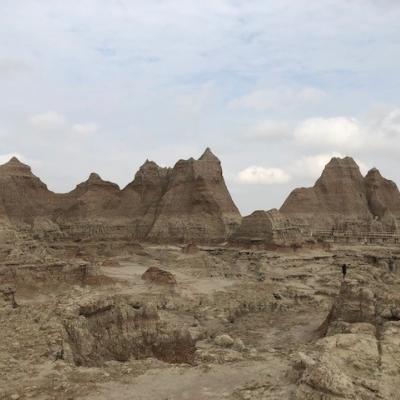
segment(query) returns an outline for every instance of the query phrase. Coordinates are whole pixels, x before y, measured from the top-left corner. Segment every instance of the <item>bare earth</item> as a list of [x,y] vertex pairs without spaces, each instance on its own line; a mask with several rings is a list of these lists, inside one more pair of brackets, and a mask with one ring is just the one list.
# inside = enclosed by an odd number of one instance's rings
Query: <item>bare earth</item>
[[[362,331],[321,333],[320,329],[341,289],[341,262],[349,263],[348,284],[369,282],[368,287],[384,287],[395,296],[398,280],[397,273],[388,274],[385,260],[389,253],[388,248],[338,247],[328,250],[291,250],[275,252],[242,250],[233,248],[204,248],[187,255],[180,247],[145,246],[143,253],[95,260],[95,271],[70,283],[35,279],[35,270],[28,271],[31,277],[17,282],[15,297],[17,309],[5,303],[1,311],[2,339],[0,343],[0,399],[135,399],[139,400],[230,399],[348,399],[399,398],[395,391],[380,389],[380,383],[395,387],[400,360],[394,352],[389,355],[394,360],[385,365],[385,346],[393,346],[379,336],[380,359],[375,370],[366,369],[362,350],[357,352],[356,360],[344,341],[338,350],[328,340],[348,340],[357,334],[359,346],[378,340]],[[140,277],[150,266],[160,268],[175,275],[176,285],[146,282]],[[118,306],[124,310],[125,304],[131,304],[137,314],[132,320],[139,336],[125,338],[126,313],[115,314]],[[342,362],[358,364],[357,371],[337,370]],[[149,345],[149,340],[170,343],[167,350]],[[314,363],[322,363],[318,370],[324,375],[315,380],[312,375]],[[170,346],[178,349],[175,355],[168,353]],[[352,326],[362,325],[364,321],[352,321]],[[190,334],[190,343],[185,342],[186,333]],[[397,319],[393,317],[389,323],[395,326]],[[186,352],[179,354],[181,343]],[[104,299],[113,299],[111,307]],[[78,304],[79,314],[73,314]]]

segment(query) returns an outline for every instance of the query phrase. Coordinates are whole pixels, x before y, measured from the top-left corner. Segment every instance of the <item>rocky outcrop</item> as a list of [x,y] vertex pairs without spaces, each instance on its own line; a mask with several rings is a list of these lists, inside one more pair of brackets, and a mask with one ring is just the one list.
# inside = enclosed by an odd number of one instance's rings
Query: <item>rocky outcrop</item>
[[323,337],[315,343],[314,349],[307,354],[300,353],[299,357],[294,366],[298,373],[296,399],[335,399],[339,398],[352,399],[387,399],[396,398],[397,376],[396,370],[399,366],[400,358],[398,334],[400,329],[399,297],[395,285],[390,289],[380,281],[361,283],[355,280],[343,282],[339,292],[326,319],[320,328],[320,332]]
[[346,329],[346,324],[371,324],[375,326],[377,322],[376,300],[373,292],[369,289],[364,287],[360,287],[357,282],[349,281],[344,281],[341,286],[340,291],[334,302],[330,311],[326,319],[320,329],[323,334],[324,335],[328,334],[329,330],[340,328]]
[[118,208],[120,203],[120,190],[118,185],[104,180],[96,173],[91,173],[88,179],[84,182],[76,186],[75,189],[64,196],[59,196],[62,209],[61,214],[66,220],[73,219],[89,219],[93,218],[100,219],[115,216],[115,212]]
[[143,239],[147,237],[152,227],[157,216],[157,212],[159,204],[167,189],[171,169],[158,166],[155,162],[147,160],[135,175],[134,180],[125,187],[121,194],[121,205],[119,211],[120,215],[128,217],[131,220],[137,239]]
[[283,246],[287,246],[296,244],[300,244],[304,242],[304,238],[301,231],[301,227],[295,223],[294,219],[291,219],[274,208],[273,210],[265,211],[260,210],[254,212],[250,215],[243,218],[240,226],[234,233],[231,238],[231,243],[246,244],[259,244]]
[[168,183],[165,193],[162,197],[158,206],[155,221],[149,233],[148,238],[157,241],[164,241],[168,238],[178,242],[216,242],[225,240],[240,222],[240,214],[233,202],[225,184],[219,159],[209,149],[198,159],[180,160],[169,173]]
[[47,240],[51,238],[55,239],[70,238],[76,242],[80,240],[109,240],[129,242],[133,240],[149,240],[159,242],[217,242],[224,241],[239,223],[241,217],[228,192],[223,177],[220,161],[208,148],[199,159],[180,160],[173,168],[162,168],[152,161],[146,161],[136,174],[134,180],[122,190],[116,184],[103,180],[97,173],[92,173],[87,180],[67,194],[55,194],[48,190],[45,184],[32,174],[30,167],[13,158],[7,164],[0,166],[0,218],[6,223],[17,225],[23,223],[37,237]]
[[365,186],[363,177],[358,166],[352,158],[347,157],[342,159],[338,158],[333,158],[326,166],[321,176],[312,188],[305,188],[295,189],[289,196],[282,206],[280,211],[286,214],[308,214],[312,213],[354,215],[365,215],[369,213]]
[[84,300],[79,304],[75,304],[60,311],[63,326],[65,330],[63,352],[69,354],[77,365],[90,366],[98,366],[109,360],[127,361],[131,358],[138,359],[153,357],[169,363],[193,363],[195,350],[195,344],[187,330],[175,328],[160,320],[156,308],[130,298],[116,296],[105,298],[96,298]]
[[15,156],[10,161],[5,164],[0,166],[0,218],[6,221],[8,220],[14,223],[32,223],[36,216],[48,215],[51,211],[54,199],[54,194],[48,190],[46,185],[37,177],[33,174],[29,166],[20,162]]
[[173,274],[167,271],[161,269],[157,267],[151,267],[145,271],[141,278],[145,281],[149,283],[151,283],[163,285],[171,285],[173,286],[177,284],[175,277]]
[[342,159],[334,157],[326,166],[322,174],[313,187],[296,189],[291,193],[279,210],[292,218],[295,216],[302,219],[313,230],[336,230],[350,232],[397,232],[397,219],[400,214],[400,193],[394,182],[384,179],[376,168],[370,170],[364,179],[358,166],[352,158],[346,157]]
[[394,182],[384,178],[376,168],[372,168],[365,177],[366,194],[370,212],[375,216],[379,218],[384,218],[387,213],[391,213],[395,216],[400,216],[400,193],[397,186]]

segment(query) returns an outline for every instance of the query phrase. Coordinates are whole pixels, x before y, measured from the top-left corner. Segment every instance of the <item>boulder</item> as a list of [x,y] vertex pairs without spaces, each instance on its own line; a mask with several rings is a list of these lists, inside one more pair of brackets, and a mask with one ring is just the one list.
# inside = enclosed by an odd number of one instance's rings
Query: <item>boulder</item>
[[142,279],[149,283],[152,283],[162,285],[176,285],[177,283],[174,275],[171,273],[167,271],[161,269],[157,267],[150,267],[150,268],[146,270],[144,274],[142,275]]

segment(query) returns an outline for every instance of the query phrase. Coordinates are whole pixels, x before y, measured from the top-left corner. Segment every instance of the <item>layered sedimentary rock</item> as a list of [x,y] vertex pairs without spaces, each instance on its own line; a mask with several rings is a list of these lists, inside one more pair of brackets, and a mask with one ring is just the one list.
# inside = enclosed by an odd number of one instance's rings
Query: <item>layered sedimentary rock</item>
[[209,149],[198,159],[180,160],[169,173],[168,184],[165,193],[162,197],[157,208],[157,215],[148,237],[159,242],[168,237],[176,241],[185,242],[206,238],[210,241],[219,241],[227,237],[236,227],[240,221],[240,214],[233,202],[225,184],[219,159]]
[[115,210],[118,209],[120,202],[120,190],[118,185],[104,180],[96,173],[91,173],[88,179],[84,182],[76,186],[74,190],[63,196],[60,196],[60,204],[63,209],[59,211],[65,219],[107,218],[115,215]]
[[301,227],[288,217],[274,208],[273,210],[265,211],[259,210],[254,212],[250,215],[243,218],[240,226],[234,233],[231,238],[231,242],[242,244],[257,244],[276,245],[280,246],[285,245],[299,244],[303,242],[304,238],[302,234]]
[[131,358],[142,359],[149,357],[154,357],[170,363],[194,363],[195,343],[187,330],[176,328],[161,320],[155,307],[133,299],[121,297],[108,297],[88,300],[60,311],[63,326],[65,330],[65,341],[59,354],[63,357],[70,357],[78,365],[95,366],[111,360],[126,361]]
[[351,157],[342,158],[334,158],[327,164],[322,174],[313,187],[296,189],[291,193],[282,206],[280,211],[288,216],[302,218],[312,229],[323,230],[334,230],[354,232],[395,232],[397,228],[396,216],[400,216],[400,193],[394,183],[382,177],[378,170],[374,168],[363,178],[358,166]]
[[13,158],[7,164],[0,166],[0,217],[4,224],[18,225],[22,224],[35,235],[39,237],[68,237],[74,240],[90,239],[122,241],[139,240],[150,240],[160,242],[194,241],[201,242],[213,242],[224,241],[239,223],[241,217],[229,194],[224,181],[220,162],[208,148],[199,159],[180,160],[173,168],[161,168],[154,162],[146,161],[137,172],[133,181],[122,190],[116,184],[103,180],[97,173],[92,173],[88,179],[67,194],[56,194],[48,190],[45,184],[32,174],[30,167]]
[[321,176],[312,188],[303,188],[295,189],[289,196],[281,208],[281,212],[288,214],[331,213],[336,213],[346,215],[364,215],[368,213],[368,203],[366,197],[366,191],[363,177],[358,166],[352,158],[348,157],[343,159],[334,158],[327,164]]
[[155,221],[157,214],[160,201],[166,191],[169,180],[170,168],[164,168],[159,166],[153,161],[146,160],[135,175],[134,180],[125,187],[121,193],[121,204],[118,211],[120,215],[131,219],[135,234],[138,239],[146,238]]
[[390,289],[384,286],[381,282],[373,280],[364,285],[355,280],[344,281],[328,315],[320,329],[323,338],[317,341],[313,352],[307,355],[300,355],[301,361],[297,365],[300,371],[300,376],[296,398],[302,399],[319,398],[323,397],[329,399],[341,398],[352,399],[389,399],[398,396],[396,392],[398,377],[397,369],[400,361],[400,354],[398,350],[400,326],[399,298],[395,284]]
[[14,223],[32,223],[35,216],[47,215],[51,212],[52,204],[54,200],[54,194],[48,190],[46,185],[37,177],[33,174],[30,167],[20,162],[17,158],[13,157],[10,161],[5,164],[0,166],[0,218],[4,221],[10,221]]
[[393,181],[383,178],[378,169],[374,168],[369,171],[364,180],[366,189],[366,194],[370,212],[375,216],[379,218],[383,218],[389,213],[395,216],[400,216],[400,193],[396,185]]

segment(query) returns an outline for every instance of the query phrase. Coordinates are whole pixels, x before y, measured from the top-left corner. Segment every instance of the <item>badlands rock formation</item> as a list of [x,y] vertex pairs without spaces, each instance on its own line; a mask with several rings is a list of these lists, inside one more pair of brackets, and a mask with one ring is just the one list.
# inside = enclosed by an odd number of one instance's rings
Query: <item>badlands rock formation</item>
[[242,244],[261,244],[281,246],[288,246],[303,243],[305,238],[303,236],[300,227],[294,224],[294,219],[292,219],[275,209],[268,211],[259,210],[254,212],[250,215],[243,218],[240,226],[234,233],[231,238],[231,242]]
[[70,306],[66,309],[60,310],[62,314],[62,324],[65,332],[61,332],[65,339],[61,346],[59,352],[65,358],[71,357],[75,364],[89,366],[98,365],[110,360],[127,361],[132,357],[138,359],[149,357],[154,357],[170,363],[192,363],[194,359],[195,346],[189,332],[182,329],[177,329],[160,320],[157,309],[135,299],[115,297],[93,298]]
[[208,147],[199,159],[180,160],[170,172],[167,188],[158,205],[157,216],[149,234],[149,238],[160,242],[166,238],[178,241],[187,242],[197,238],[206,238],[210,241],[218,241],[232,233],[240,222],[239,212],[232,200],[223,179],[220,162]]
[[33,174],[30,167],[20,162],[17,158],[13,157],[10,161],[5,164],[0,166],[0,218],[5,222],[33,224],[33,219],[37,216],[45,216],[49,215],[54,199],[54,194],[48,190],[46,185],[38,178]]
[[382,177],[377,169],[372,169],[364,179],[358,166],[351,157],[341,158],[334,158],[327,164],[322,174],[313,187],[295,189],[285,201],[280,210],[284,215],[301,218],[311,225],[311,229],[324,230],[337,229],[342,231],[375,232],[381,231],[394,232],[398,229],[396,219],[399,215],[400,193],[395,183]]
[[0,216],[4,222],[16,225],[25,224],[26,229],[44,230],[53,232],[58,231],[75,240],[86,238],[129,240],[135,239],[162,242],[223,242],[240,222],[240,214],[233,202],[225,185],[220,161],[208,148],[199,159],[180,160],[173,168],[162,168],[153,162],[148,161],[140,167],[133,181],[122,190],[116,184],[102,180],[98,174],[92,173],[88,179],[67,194],[56,194],[48,190],[45,184],[32,174],[30,167],[13,158],[6,164],[0,167]]
[[[218,159],[208,149],[200,159],[181,160],[172,168],[162,168],[147,160],[124,190],[94,174],[68,194],[53,194],[25,165],[14,159],[0,168],[0,327],[0,399],[127,400],[133,397],[144,400],[263,400],[267,399],[320,400],[395,400],[399,398],[400,344],[400,250],[396,242],[319,243],[310,233],[316,228],[359,232],[396,230],[400,206],[397,187],[373,169],[364,179],[351,159],[332,161],[314,188],[297,191],[281,210],[257,211],[244,219],[236,231],[240,216],[227,191]],[[342,279],[341,266],[345,262],[348,266],[346,280]],[[231,242],[224,242],[231,233]]]
[[358,166],[352,158],[348,157],[343,159],[334,158],[327,164],[321,176],[312,188],[305,188],[295,189],[290,195],[281,208],[281,212],[288,214],[308,214],[312,213],[331,214],[338,214],[356,216],[364,216],[368,214],[368,205],[363,177]]

